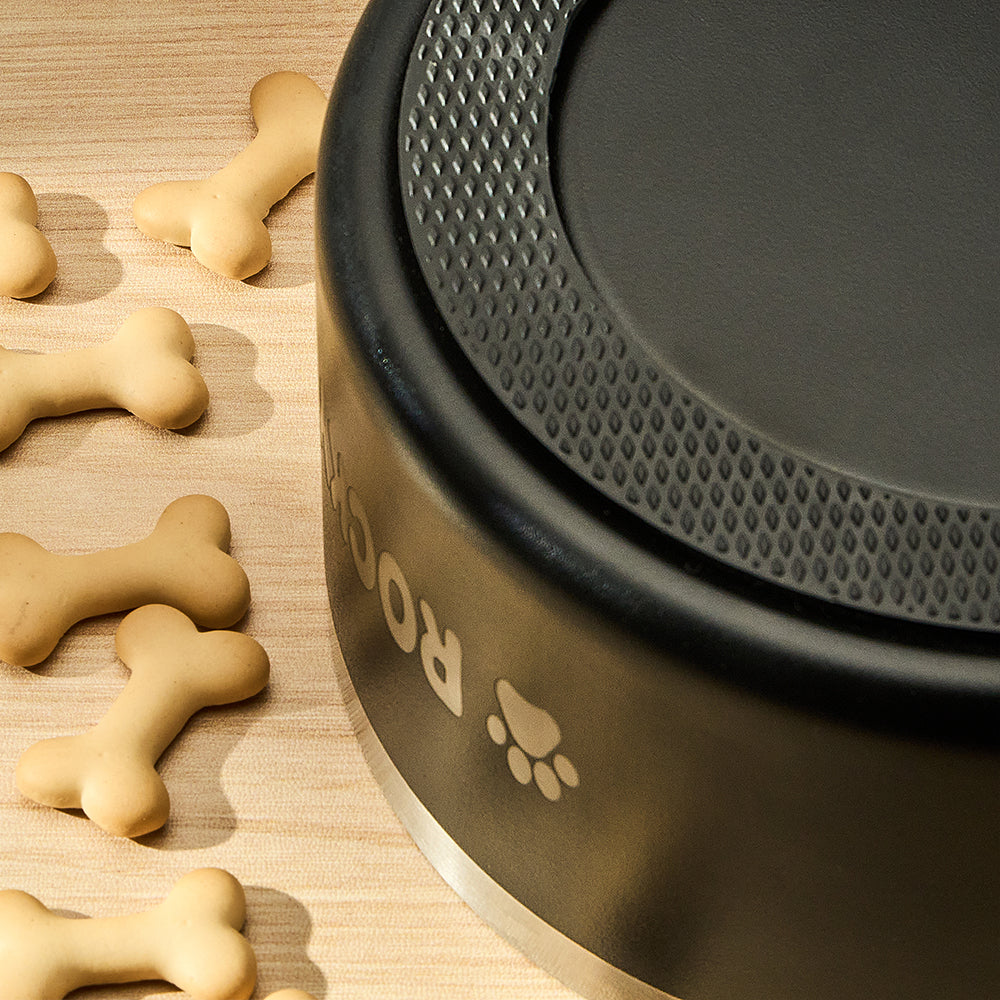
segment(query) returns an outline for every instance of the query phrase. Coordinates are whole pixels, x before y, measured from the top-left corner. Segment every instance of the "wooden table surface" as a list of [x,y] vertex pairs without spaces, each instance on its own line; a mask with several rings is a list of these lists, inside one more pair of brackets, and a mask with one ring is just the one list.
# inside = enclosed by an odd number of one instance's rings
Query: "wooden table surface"
[[[332,665],[338,654],[323,582],[315,341],[311,178],[272,211],[273,263],[257,277],[240,283],[210,274],[185,250],[155,243],[135,230],[130,209],[136,193],[157,180],[207,176],[225,163],[254,136],[247,95],[256,79],[278,69],[301,70],[328,92],[363,5],[362,0],[188,0],[7,1],[0,11],[0,170],[23,174],[39,198],[40,222],[60,262],[55,283],[34,301],[0,300],[0,343],[13,350],[48,352],[88,346],[109,338],[132,310],[165,305],[184,315],[197,339],[196,361],[211,391],[210,411],[182,434],[158,431],[114,410],[34,423],[0,458],[0,532],[23,532],[54,552],[82,553],[145,538],[168,502],[187,494],[208,493],[227,506],[233,526],[232,550],[252,581],[253,607],[240,627],[266,646],[273,672],[268,690],[247,703],[199,712],[161,759],[159,768],[173,800],[166,828],[133,841],[111,837],[78,813],[40,807],[19,795],[12,776],[21,753],[40,738],[80,732],[104,715],[128,676],[112,645],[120,616],[99,617],[74,627],[45,662],[31,670],[0,663],[0,886],[26,890],[60,913],[96,916],[130,913],[157,903],[181,874],[206,865],[227,868],[244,884],[248,900],[247,933],[259,960],[258,998],[292,985],[324,998],[523,998],[561,1000],[574,996],[507,945],[460,901],[420,855],[380,795],[351,731]],[[82,990],[72,996],[126,999],[178,996],[171,986],[148,984]]]

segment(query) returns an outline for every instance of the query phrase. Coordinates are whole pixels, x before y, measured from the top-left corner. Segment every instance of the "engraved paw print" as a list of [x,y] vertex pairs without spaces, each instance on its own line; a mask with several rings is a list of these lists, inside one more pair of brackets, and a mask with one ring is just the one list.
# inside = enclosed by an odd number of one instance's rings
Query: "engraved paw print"
[[508,765],[515,779],[524,786],[533,781],[547,799],[554,802],[561,797],[563,786],[576,788],[580,781],[577,769],[564,754],[553,754],[561,741],[561,732],[558,725],[549,713],[527,701],[508,681],[501,679],[496,683],[496,693],[502,715],[490,714],[485,725],[491,738],[498,746],[505,746],[509,736],[512,741],[507,750]]

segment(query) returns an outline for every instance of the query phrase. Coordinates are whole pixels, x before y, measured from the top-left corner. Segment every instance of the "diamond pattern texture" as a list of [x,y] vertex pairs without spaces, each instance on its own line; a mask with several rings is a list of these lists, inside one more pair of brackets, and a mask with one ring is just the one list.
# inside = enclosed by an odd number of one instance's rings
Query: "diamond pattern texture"
[[553,74],[569,23],[584,0],[436,0],[430,6],[408,68],[400,115],[399,164],[404,207],[414,248],[428,287],[449,330],[489,387],[527,429],[588,483],[659,530],[723,563],[808,595],[893,617],[1000,632],[1000,518],[997,511],[900,493],[837,473],[754,435],[681,384],[609,310],[577,261],[559,218],[549,170],[548,115]]

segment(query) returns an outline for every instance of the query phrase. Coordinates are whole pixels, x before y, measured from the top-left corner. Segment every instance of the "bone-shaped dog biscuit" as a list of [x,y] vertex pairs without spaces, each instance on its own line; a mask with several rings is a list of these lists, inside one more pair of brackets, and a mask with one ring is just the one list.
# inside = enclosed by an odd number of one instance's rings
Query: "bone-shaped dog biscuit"
[[154,765],[193,714],[202,708],[244,700],[260,692],[268,681],[269,661],[265,651],[252,637],[233,631],[200,632],[185,614],[165,605],[149,605],[132,612],[122,622],[116,634],[116,652],[132,673],[123,691],[103,719],[83,735],[48,739],[35,744],[20,757],[15,780],[21,792],[38,803],[62,809],[79,808],[103,829],[117,836],[137,837],[162,827],[170,813],[169,795]]
[[309,78],[294,72],[277,72],[258,81],[251,90],[250,103],[258,134],[229,164],[207,179],[196,181],[170,181],[158,183],[141,192],[132,206],[137,227],[148,236],[181,246],[190,247],[196,259],[213,271],[240,280],[260,272],[271,259],[271,238],[263,221],[274,204],[285,197],[294,186],[315,170],[327,99],[319,87]]
[[190,362],[195,346],[189,326],[179,314],[167,308],[154,307],[137,310],[126,320],[112,339],[95,347],[50,354],[24,354],[0,347],[0,452],[18,439],[32,420],[107,407],[124,408],[153,426],[170,430],[188,427],[205,412],[209,394],[202,376]]
[[245,893],[235,877],[219,869],[207,868],[193,871],[178,880],[164,901],[151,909],[134,915],[83,919],[61,917],[51,912],[37,898],[18,890],[0,891],[0,996],[5,1000],[60,1000],[72,991],[87,986],[163,980],[180,988],[196,1000],[248,1000],[256,983],[256,959],[250,944],[240,932],[245,919]]
[[128,610],[147,604],[166,604],[178,608],[203,628],[228,629],[243,616],[250,604],[250,588],[245,572],[227,552],[230,541],[230,519],[224,507],[210,496],[187,496],[172,502],[164,511],[151,534],[143,540],[112,549],[78,555],[53,554],[23,534],[0,534],[0,659],[14,666],[32,666],[44,660],[71,626],[85,618]]
[[46,289],[55,276],[57,268],[56,257],[46,237],[37,229],[38,207],[34,193],[26,180],[17,174],[6,172],[0,174],[0,295],[21,299],[36,296]]
[[270,995],[266,1000],[316,1000],[312,995],[304,991],[296,989],[283,989]]

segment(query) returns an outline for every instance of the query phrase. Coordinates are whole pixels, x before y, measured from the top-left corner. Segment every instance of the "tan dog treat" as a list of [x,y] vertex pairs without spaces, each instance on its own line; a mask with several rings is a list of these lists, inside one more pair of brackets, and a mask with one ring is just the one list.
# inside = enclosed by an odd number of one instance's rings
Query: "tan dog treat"
[[258,129],[256,137],[229,164],[205,180],[159,182],[140,193],[133,205],[134,220],[142,233],[170,243],[191,248],[196,259],[211,270],[228,277],[243,279],[257,273],[268,264],[272,252],[270,235],[263,221],[275,203],[285,197],[296,184],[315,171],[327,99],[311,79],[295,72],[279,72],[260,79],[250,93],[251,110]]
[[117,653],[132,673],[123,691],[100,723],[82,735],[43,740],[27,750],[18,763],[15,782],[24,795],[42,804],[63,809],[78,808],[102,828],[116,836],[137,837],[162,827],[171,810],[168,792],[154,765],[193,714],[201,709],[248,699],[263,689],[269,677],[269,661],[265,651],[252,637],[233,631],[200,632],[185,614],[165,605],[149,605],[132,612],[120,624],[116,637]]
[[283,989],[270,995],[266,1000],[317,1000],[312,995],[304,991],[296,989]]
[[151,534],[143,540],[120,547],[79,555],[53,554],[23,534],[0,534],[0,659],[14,666],[33,666],[48,657],[68,628],[85,618],[128,610],[147,604],[165,604],[178,608],[203,628],[228,629],[244,615],[250,604],[249,582],[241,566],[227,553],[231,536],[229,515],[219,502],[208,496],[187,496],[172,502],[164,511]]
[[54,252],[46,237],[36,228],[38,209],[36,198],[28,182],[16,173],[0,172],[0,295],[21,299],[36,296],[47,288],[55,276],[57,264]]
[[51,354],[24,354],[0,347],[0,452],[17,440],[32,420],[107,407],[122,408],[160,429],[178,429],[192,425],[205,411],[209,394],[201,374],[189,363],[194,353],[194,341],[188,324],[173,310],[155,307],[133,312],[111,340],[91,348]]
[[249,1000],[256,983],[256,959],[250,944],[240,932],[245,919],[245,892],[233,876],[219,869],[207,868],[193,871],[178,880],[165,900],[156,907],[136,915],[83,919],[61,917],[51,912],[33,896],[17,890],[0,891],[0,995],[5,1000],[60,1000],[75,989],[88,986],[163,980],[185,991],[195,1000]]

